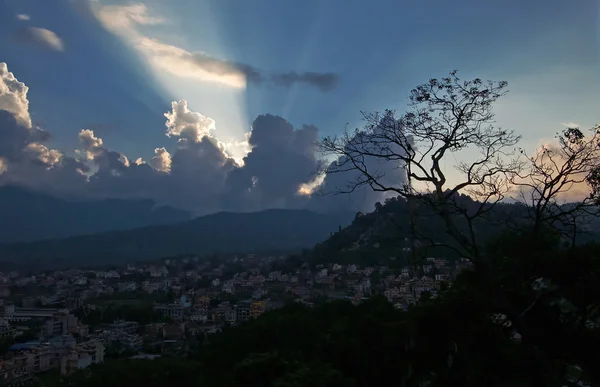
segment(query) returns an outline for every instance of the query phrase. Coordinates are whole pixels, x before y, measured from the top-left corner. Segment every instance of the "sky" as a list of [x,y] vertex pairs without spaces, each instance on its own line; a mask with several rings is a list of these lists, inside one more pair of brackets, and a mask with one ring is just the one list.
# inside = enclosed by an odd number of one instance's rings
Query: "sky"
[[[151,0],[127,1],[105,0],[0,0],[0,64],[0,107],[9,113],[0,115],[0,153],[0,184],[19,184],[71,197],[150,197],[159,202],[204,213],[222,210],[254,210],[272,207],[304,207],[332,209],[331,199],[297,194],[312,184],[321,161],[313,146],[321,136],[334,135],[361,124],[361,111],[404,110],[412,87],[457,68],[461,77],[508,80],[510,93],[496,104],[497,123],[522,135],[521,147],[535,149],[569,124],[589,128],[600,122],[600,2],[596,0],[458,0],[450,2],[435,0],[406,1],[398,0],[308,0],[297,2],[274,0]],[[362,191],[353,198],[335,198],[336,206],[369,209],[379,197]]]

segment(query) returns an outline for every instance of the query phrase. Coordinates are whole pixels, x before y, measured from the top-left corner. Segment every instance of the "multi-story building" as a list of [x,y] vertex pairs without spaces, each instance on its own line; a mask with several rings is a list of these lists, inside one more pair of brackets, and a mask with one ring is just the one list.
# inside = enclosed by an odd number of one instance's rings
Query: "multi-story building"
[[170,318],[174,321],[180,321],[183,319],[184,311],[184,306],[179,303],[174,303],[166,305],[163,304],[154,306],[154,310],[155,310]]
[[0,338],[4,339],[4,338],[8,337],[12,337],[14,336],[16,332],[15,328],[10,325],[8,321],[1,319],[0,322]]
[[117,320],[108,326],[108,329],[113,332],[119,334],[133,334],[137,332],[139,326],[137,322],[131,321]]
[[92,364],[92,356],[85,352],[79,352],[75,350],[71,350],[67,355],[62,357],[60,365],[62,375],[69,375],[74,372],[78,370],[86,368]]
[[78,321],[77,317],[71,314],[63,312],[56,312],[51,318],[46,321],[42,327],[41,334],[45,337],[53,337],[67,334],[73,332],[77,331]]
[[265,305],[264,301],[254,301],[250,306],[250,317],[252,318],[256,318],[263,314],[265,310]]
[[250,315],[250,303],[248,302],[238,302],[236,306],[237,321],[246,321],[249,319]]

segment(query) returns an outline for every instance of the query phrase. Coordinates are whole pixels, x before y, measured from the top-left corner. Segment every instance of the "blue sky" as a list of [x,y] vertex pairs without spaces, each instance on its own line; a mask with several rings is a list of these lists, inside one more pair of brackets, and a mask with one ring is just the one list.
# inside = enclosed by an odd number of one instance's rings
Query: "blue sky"
[[[597,0],[458,0],[454,1],[424,0],[306,0],[302,1],[260,0],[141,0],[137,1],[93,0],[3,0],[0,4],[0,62],[6,62],[10,71],[28,86],[31,118],[52,134],[51,145],[68,153],[78,147],[77,133],[83,128],[92,129],[109,147],[132,158],[151,159],[155,147],[173,147],[177,139],[165,137],[165,113],[171,109],[171,101],[186,99],[190,109],[216,120],[215,136],[224,141],[242,141],[256,115],[267,113],[283,116],[295,126],[314,123],[322,136],[341,132],[347,123],[358,126],[361,110],[404,109],[410,89],[432,77],[440,77],[457,68],[461,76],[508,80],[511,93],[498,104],[498,122],[524,135],[523,146],[532,147],[562,129],[564,123],[573,122],[587,128],[600,121],[599,70],[600,6]],[[218,80],[188,74],[165,55],[153,55],[167,47],[180,53],[199,53],[229,63],[244,64],[265,74],[302,73],[334,74],[338,82],[331,90],[322,90],[306,82],[296,82],[288,86],[266,83],[234,87]],[[63,50],[49,49],[14,38],[20,29],[37,26],[54,32],[62,41]],[[118,22],[126,13],[139,22]],[[162,46],[139,46],[142,41]]]

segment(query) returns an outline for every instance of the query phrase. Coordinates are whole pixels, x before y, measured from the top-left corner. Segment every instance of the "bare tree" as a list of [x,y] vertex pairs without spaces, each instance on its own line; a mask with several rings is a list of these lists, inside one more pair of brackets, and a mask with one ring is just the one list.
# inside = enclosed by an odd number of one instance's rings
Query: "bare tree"
[[[382,113],[362,113],[367,123],[364,128],[345,132],[341,137],[325,137],[319,145],[324,154],[337,156],[337,160],[328,167],[327,174],[353,171],[356,178],[343,187],[337,187],[339,193],[351,192],[362,186],[367,186],[376,191],[394,193],[411,200],[423,200],[443,219],[447,231],[460,245],[463,255],[475,263],[481,261],[473,221],[484,215],[508,192],[513,175],[519,172],[521,165],[515,147],[521,137],[513,132],[496,127],[494,121],[493,104],[506,93],[507,82],[484,81],[477,79],[461,81],[454,70],[448,77],[434,79],[413,89],[410,95],[409,111],[400,115],[389,109]],[[385,174],[390,164],[395,168],[405,168],[407,178],[400,181],[390,180]],[[477,208],[466,208],[458,203],[460,193],[466,193],[479,200]],[[453,171],[448,171],[445,167],[448,157],[457,160]],[[466,228],[458,226],[457,215],[461,215]]]
[[[568,128],[558,135],[556,144],[541,146],[533,156],[528,156],[525,150],[520,151],[529,161],[529,167],[513,177],[513,185],[519,188],[519,197],[521,202],[526,205],[533,230],[533,238],[538,237],[541,232],[549,228],[554,229],[571,240],[571,245],[575,245],[579,229],[589,222],[591,216],[598,216],[597,206],[600,202],[600,134],[600,126],[590,129],[590,135],[586,136],[579,128]],[[569,193],[583,188],[586,192],[579,192],[580,198],[569,197]]]

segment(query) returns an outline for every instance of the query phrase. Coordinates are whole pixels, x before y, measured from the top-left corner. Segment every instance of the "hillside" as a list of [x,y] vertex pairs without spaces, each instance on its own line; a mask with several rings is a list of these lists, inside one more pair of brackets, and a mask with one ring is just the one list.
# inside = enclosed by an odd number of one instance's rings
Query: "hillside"
[[234,213],[224,212],[197,218],[193,220],[175,224],[146,227],[132,230],[28,243],[9,244],[0,246],[0,259],[6,263],[18,263],[39,268],[78,266],[86,266],[124,262],[129,260],[150,259],[182,254],[242,253],[265,251],[292,251],[311,247],[327,238],[333,232],[351,222],[353,214],[345,213],[321,214],[303,210],[267,210],[262,212],[248,213]]
[[155,207],[155,203],[151,200],[118,200],[114,199],[98,201],[69,201],[38,192],[30,191],[26,189],[12,186],[0,187],[0,243],[27,242],[39,240],[70,237],[80,235],[131,229],[147,226],[172,223],[189,220],[191,215],[187,212],[168,207]]
[[[377,264],[395,266],[405,266],[412,256],[409,206],[405,199],[397,197],[388,200],[383,204],[378,203],[372,213],[358,213],[350,225],[335,233],[325,241],[316,245],[310,253],[310,258],[315,263],[337,262],[346,264],[353,263],[371,266]],[[429,248],[424,247],[433,243],[457,246],[453,238],[448,235],[442,219],[429,208],[424,205],[415,207],[415,221],[417,234],[424,238],[421,242],[422,247],[419,251],[420,256],[431,256],[442,255],[450,259],[458,258],[457,253],[445,247]],[[502,231],[507,229],[506,219],[519,223],[527,222],[525,207],[521,204],[498,203],[487,215],[487,219],[478,219],[474,224],[474,230],[480,243],[484,244],[492,238],[499,236]],[[582,244],[597,240],[600,233],[600,218],[589,217],[587,226],[580,226],[577,243]],[[472,208],[480,204],[462,194],[458,199],[464,208]],[[457,223],[464,233],[468,233],[462,218],[457,217]]]

